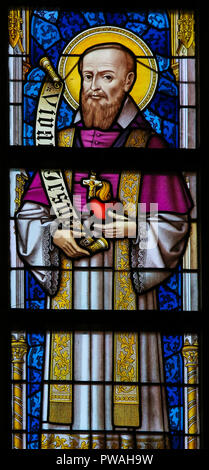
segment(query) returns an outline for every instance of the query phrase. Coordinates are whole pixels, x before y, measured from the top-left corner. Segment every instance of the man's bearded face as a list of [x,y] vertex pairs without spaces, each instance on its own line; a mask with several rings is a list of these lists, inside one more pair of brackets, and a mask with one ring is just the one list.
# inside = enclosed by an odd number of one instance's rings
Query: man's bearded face
[[121,89],[116,97],[109,102],[106,94],[98,95],[103,98],[103,102],[100,100],[97,101],[92,94],[92,92],[86,92],[82,90],[81,100],[83,117],[84,122],[86,127],[89,128],[95,127],[100,128],[104,130],[110,128],[113,122],[121,107],[122,102],[124,97],[124,93]]
[[126,61],[123,51],[115,49],[99,49],[101,50],[90,51],[83,59],[82,73],[83,85],[81,95],[81,103],[84,122],[87,128],[96,127],[96,128],[107,129],[111,126],[120,109],[127,90],[126,83],[127,70]]

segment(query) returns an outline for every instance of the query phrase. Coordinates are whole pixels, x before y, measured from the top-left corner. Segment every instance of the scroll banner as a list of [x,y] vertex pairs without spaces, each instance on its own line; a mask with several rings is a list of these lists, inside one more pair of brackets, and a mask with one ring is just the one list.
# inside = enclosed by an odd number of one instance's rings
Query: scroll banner
[[[63,175],[61,171],[47,170],[49,171],[43,170],[41,173],[47,194],[55,214],[59,221],[63,223],[64,221],[64,228],[72,228],[77,231],[77,238],[80,238],[79,243],[80,246],[88,249],[93,254],[98,251],[105,250],[109,247],[108,243],[102,236],[96,240],[88,233],[84,230],[79,217],[73,206],[67,189],[65,183]],[[44,145],[55,146],[56,143],[55,138],[56,115],[64,84],[56,73],[47,57],[43,57],[40,61],[40,64],[47,73],[47,77],[40,94],[37,111],[35,133],[37,146]]]
[[36,144],[37,146],[44,145],[50,145],[55,146],[55,135],[56,115],[60,99],[63,89],[63,83],[51,66],[50,62],[45,56],[40,62],[40,64],[44,69],[47,73],[47,77],[45,82],[42,88],[41,93],[39,100],[38,105],[36,120],[36,127],[35,132]]
[[78,231],[80,236],[82,232],[82,225],[79,216],[75,210],[72,203],[65,183],[63,174],[61,170],[41,170],[41,174],[44,185],[55,215],[60,223],[62,222],[63,228],[71,228]]

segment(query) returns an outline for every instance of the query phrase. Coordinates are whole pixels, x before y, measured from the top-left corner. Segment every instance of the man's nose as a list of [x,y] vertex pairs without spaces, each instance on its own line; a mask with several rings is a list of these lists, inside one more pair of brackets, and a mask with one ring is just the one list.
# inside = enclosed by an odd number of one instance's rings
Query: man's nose
[[98,78],[95,74],[95,76],[93,76],[91,84],[91,89],[94,91],[98,89],[100,89],[99,78],[99,76]]

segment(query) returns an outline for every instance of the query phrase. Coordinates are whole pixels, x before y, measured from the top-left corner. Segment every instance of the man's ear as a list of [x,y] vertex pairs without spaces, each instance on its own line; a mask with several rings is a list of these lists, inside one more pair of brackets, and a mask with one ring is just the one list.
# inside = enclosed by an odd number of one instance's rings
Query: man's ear
[[129,72],[126,77],[125,81],[124,90],[126,92],[128,92],[132,86],[133,82],[134,82],[135,76],[134,72]]

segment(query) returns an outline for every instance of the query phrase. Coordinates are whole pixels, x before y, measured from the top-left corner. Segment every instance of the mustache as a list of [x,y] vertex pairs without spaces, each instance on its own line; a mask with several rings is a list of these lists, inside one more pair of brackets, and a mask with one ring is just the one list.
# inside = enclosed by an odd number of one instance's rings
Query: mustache
[[107,96],[105,92],[101,91],[96,92],[90,91],[85,93],[84,94],[85,99],[91,98],[95,96],[103,98],[107,98]]

